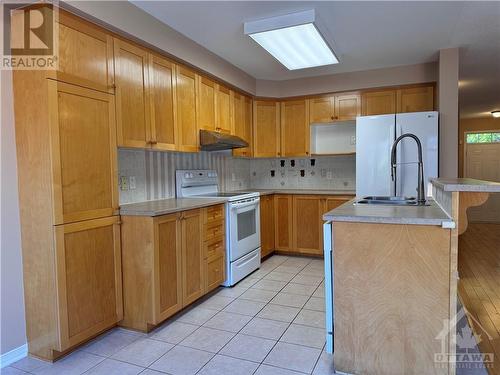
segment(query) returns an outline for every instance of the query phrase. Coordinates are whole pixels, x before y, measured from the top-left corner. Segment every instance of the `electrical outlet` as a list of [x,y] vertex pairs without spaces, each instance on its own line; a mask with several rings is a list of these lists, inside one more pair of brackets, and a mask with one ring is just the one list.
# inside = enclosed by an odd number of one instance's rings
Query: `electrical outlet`
[[326,176],[326,177],[328,180],[332,180],[333,178],[333,172],[331,171],[327,171]]
[[356,145],[356,136],[351,136],[350,139],[350,145]]
[[132,190],[136,189],[136,176],[130,176],[129,179],[129,189]]
[[129,186],[128,177],[126,176],[120,176],[120,188],[122,191],[129,190]]
[[236,177],[235,173],[231,173],[231,178],[232,182],[235,182],[236,181]]

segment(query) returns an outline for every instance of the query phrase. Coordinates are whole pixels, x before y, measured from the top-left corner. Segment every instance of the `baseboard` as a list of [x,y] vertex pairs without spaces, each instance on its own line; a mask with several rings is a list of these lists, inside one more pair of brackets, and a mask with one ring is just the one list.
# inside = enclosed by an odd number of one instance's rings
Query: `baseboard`
[[3,354],[1,354],[0,359],[0,368],[3,368],[8,366],[13,363],[18,361],[27,356],[28,352],[28,348],[27,344],[25,344],[21,346]]

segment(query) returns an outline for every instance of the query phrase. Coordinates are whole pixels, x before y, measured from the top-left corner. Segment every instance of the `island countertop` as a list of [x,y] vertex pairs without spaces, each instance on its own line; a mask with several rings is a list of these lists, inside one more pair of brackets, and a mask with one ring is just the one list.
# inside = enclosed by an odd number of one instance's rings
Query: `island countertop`
[[403,224],[426,225],[435,225],[449,228],[454,226],[454,221],[440,207],[433,199],[428,199],[429,206],[404,206],[382,205],[369,205],[355,204],[355,199],[353,199],[327,213],[323,217],[324,221],[344,222],[381,223],[384,224]]
[[431,178],[431,183],[444,191],[469,192],[473,192],[500,193],[500,183],[490,181],[480,180],[468,178]]

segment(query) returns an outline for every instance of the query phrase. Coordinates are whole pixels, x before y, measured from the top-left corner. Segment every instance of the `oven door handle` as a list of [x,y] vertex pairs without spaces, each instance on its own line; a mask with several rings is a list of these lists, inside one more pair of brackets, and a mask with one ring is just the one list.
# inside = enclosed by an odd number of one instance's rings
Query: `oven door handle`
[[257,206],[259,201],[258,199],[248,202],[236,203],[230,203],[230,207],[232,211],[233,210],[243,208],[250,206]]

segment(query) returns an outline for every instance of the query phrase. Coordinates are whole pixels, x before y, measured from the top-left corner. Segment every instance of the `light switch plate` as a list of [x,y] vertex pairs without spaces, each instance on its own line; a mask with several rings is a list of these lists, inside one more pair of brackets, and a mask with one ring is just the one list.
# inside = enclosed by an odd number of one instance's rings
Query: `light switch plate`
[[120,190],[125,191],[125,190],[129,190],[129,184],[128,177],[126,176],[120,176],[120,182],[119,180]]
[[136,189],[136,176],[130,176],[129,179],[129,189],[132,190]]

